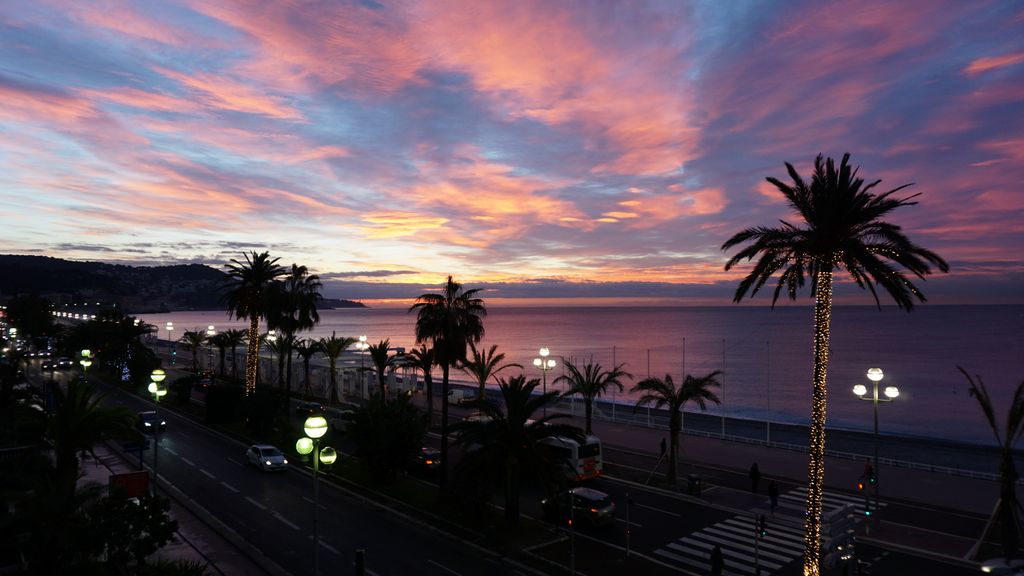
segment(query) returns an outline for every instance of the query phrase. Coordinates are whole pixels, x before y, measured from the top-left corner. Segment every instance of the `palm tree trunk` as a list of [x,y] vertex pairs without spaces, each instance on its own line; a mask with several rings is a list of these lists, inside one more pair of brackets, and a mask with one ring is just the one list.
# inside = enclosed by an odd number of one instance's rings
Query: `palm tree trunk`
[[286,390],[289,398],[291,396],[292,380],[292,351],[289,346],[289,352],[286,364],[287,364],[286,377]]
[[506,484],[505,501],[506,521],[513,526],[518,524],[520,516],[519,504],[520,478],[518,458],[511,456],[506,463]]
[[826,389],[827,377],[832,291],[832,271],[820,271],[815,284],[813,389],[812,398],[812,419],[810,429],[807,510],[805,521],[805,548],[803,560],[803,571],[805,576],[818,576],[820,561],[820,524],[822,505],[825,453]]
[[225,375],[226,348],[219,348],[219,376],[222,380]]
[[331,357],[329,362],[330,366],[330,397],[328,401],[329,404],[333,404],[334,401],[337,396],[336,364],[336,357]]
[[447,400],[449,388],[449,364],[446,362],[442,364],[442,399],[441,448],[441,467],[439,483],[439,487],[442,493],[447,491],[448,483],[448,438],[449,434],[448,415],[448,402]]
[[259,317],[253,317],[250,321],[250,325],[248,331],[248,337],[246,361],[246,381],[245,390],[246,396],[252,395],[256,389],[257,373],[258,369],[259,335],[258,331],[259,327]]
[[681,427],[681,419],[679,415],[680,407],[673,412],[670,418],[670,450],[669,455],[668,482],[670,486],[675,486],[677,479],[678,452],[679,438]]
[[232,346],[232,379],[237,381],[237,360],[236,362],[237,354],[237,346]]
[[432,378],[428,371],[424,376],[427,399],[427,413],[429,426],[433,426],[433,385]]
[[586,434],[592,434],[592,421],[593,401],[593,397],[587,396],[585,399],[585,418]]
[[303,361],[304,363],[304,377],[305,381],[304,388],[304,393],[307,397],[311,395],[310,378],[310,362],[308,357],[304,357]]

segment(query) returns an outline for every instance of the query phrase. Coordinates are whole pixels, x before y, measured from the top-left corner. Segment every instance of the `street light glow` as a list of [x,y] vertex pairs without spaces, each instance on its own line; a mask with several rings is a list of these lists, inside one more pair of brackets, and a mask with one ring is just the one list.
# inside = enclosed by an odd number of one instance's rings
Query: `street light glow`
[[314,443],[312,439],[307,437],[302,437],[297,441],[295,446],[298,453],[302,455],[307,455],[311,453],[313,449]]
[[870,368],[867,372],[867,376],[870,380],[874,382],[878,382],[882,380],[884,376],[883,371],[879,368]]
[[863,396],[867,393],[867,389],[865,385],[862,384],[858,384],[853,387],[853,393],[858,396]]
[[307,436],[313,439],[318,439],[322,437],[326,434],[328,428],[328,424],[325,418],[320,415],[313,415],[306,419],[304,423],[304,430]]
[[890,399],[896,399],[899,395],[899,391],[897,387],[893,386],[889,386],[884,389],[884,395]]

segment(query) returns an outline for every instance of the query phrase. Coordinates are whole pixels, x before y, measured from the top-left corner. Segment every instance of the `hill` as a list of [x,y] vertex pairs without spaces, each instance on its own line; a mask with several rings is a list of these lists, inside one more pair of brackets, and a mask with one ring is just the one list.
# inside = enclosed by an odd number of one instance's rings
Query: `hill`
[[[62,304],[96,301],[115,304],[129,313],[155,312],[174,310],[225,309],[219,297],[227,274],[209,266],[197,264],[145,267],[109,264],[98,262],[74,261],[42,256],[0,255],[0,298],[4,299],[20,294],[36,294],[48,297],[53,303]],[[337,299],[324,299],[320,308],[364,307],[362,303]]]

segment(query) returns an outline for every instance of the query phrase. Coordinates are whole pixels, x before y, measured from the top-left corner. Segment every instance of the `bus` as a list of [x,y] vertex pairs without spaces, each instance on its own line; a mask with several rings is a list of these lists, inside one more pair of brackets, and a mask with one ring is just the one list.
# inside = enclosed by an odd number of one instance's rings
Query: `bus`
[[603,461],[601,441],[597,436],[588,434],[582,444],[572,438],[557,436],[547,437],[540,440],[541,443],[547,445],[556,459],[562,462],[567,480],[579,482],[591,478],[597,477],[603,474]]

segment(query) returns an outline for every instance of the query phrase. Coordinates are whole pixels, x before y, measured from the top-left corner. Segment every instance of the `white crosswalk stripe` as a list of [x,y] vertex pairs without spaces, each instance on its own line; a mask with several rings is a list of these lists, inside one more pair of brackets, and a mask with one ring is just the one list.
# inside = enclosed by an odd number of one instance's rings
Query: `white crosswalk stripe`
[[[754,518],[748,515],[739,515],[727,519],[683,537],[653,552],[665,561],[687,566],[702,572],[710,569],[710,554],[716,544],[720,546],[725,562],[724,574],[736,576],[754,575],[755,569]],[[800,558],[803,551],[803,529],[769,521],[768,535],[757,543],[757,556],[762,575],[766,576]]]
[[[863,496],[828,492],[830,491],[824,491],[822,501],[823,510],[828,511],[850,504],[856,507],[863,507],[865,503],[865,497]],[[800,486],[779,496],[780,506],[787,505],[797,505],[802,508],[806,506],[807,490],[806,486]],[[880,500],[878,508],[884,508],[889,504]],[[870,505],[872,509],[876,508],[874,498],[870,498]]]

